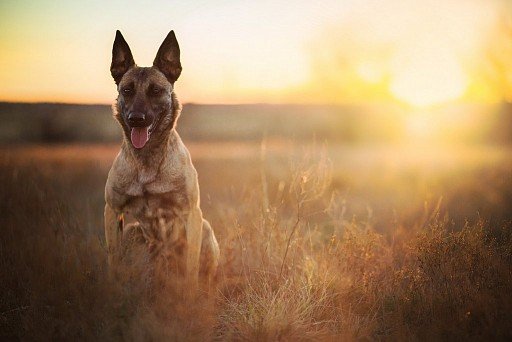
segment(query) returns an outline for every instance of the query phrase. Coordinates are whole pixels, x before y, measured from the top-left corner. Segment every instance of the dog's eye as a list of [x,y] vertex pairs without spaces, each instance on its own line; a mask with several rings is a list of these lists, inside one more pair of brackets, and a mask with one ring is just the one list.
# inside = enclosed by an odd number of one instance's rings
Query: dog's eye
[[160,94],[162,90],[160,88],[154,87],[153,87],[152,91],[153,95],[158,95]]
[[132,89],[130,88],[124,88],[122,91],[124,95],[128,95],[128,96],[132,94]]

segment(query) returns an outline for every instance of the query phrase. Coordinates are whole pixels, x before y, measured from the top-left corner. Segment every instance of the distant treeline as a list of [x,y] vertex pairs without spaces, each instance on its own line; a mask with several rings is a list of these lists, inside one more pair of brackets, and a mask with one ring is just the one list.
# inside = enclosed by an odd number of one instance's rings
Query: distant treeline
[[[263,104],[243,105],[208,105],[186,104],[178,123],[178,129],[184,140],[261,140],[262,137],[292,139],[296,141],[307,140],[328,141],[350,143],[370,143],[391,142],[407,139],[408,121],[416,115],[412,109],[398,105],[270,105]],[[0,102],[0,144],[34,143],[40,142],[51,143],[80,142],[112,142],[121,140],[121,130],[113,118],[111,107],[107,105],[84,105],[41,103],[33,104]],[[473,105],[451,105],[436,109],[436,117],[452,115],[456,120],[450,120],[450,127],[442,127],[443,134],[459,138],[463,141],[494,143],[512,143],[512,104],[503,104],[499,106]],[[466,127],[464,132],[457,131],[460,126]]]

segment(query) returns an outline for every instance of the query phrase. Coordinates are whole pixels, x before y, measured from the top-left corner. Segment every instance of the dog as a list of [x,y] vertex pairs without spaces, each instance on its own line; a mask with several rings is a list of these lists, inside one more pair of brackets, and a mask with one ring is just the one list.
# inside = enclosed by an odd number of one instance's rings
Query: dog
[[167,266],[177,275],[185,276],[190,289],[198,288],[199,274],[209,285],[216,273],[220,251],[215,235],[208,221],[204,220],[200,206],[200,197],[197,172],[192,163],[190,154],[176,131],[176,123],[182,108],[174,91],[174,85],[182,71],[179,46],[174,32],[170,31],[158,50],[152,67],[140,67],[135,64],[131,51],[121,32],[117,30],[112,51],[111,73],[117,87],[118,96],[113,109],[115,119],[119,122],[123,132],[122,146],[108,174],[105,190],[105,232],[108,254],[108,262],[111,269],[119,262],[121,246],[127,235],[140,235],[141,239],[130,239],[143,241],[152,257],[167,261]]

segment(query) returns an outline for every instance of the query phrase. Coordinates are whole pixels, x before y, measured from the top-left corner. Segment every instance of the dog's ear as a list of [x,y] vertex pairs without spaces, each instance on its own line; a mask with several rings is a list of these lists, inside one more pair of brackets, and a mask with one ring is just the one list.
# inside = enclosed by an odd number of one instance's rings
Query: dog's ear
[[117,30],[115,40],[113,45],[112,54],[112,61],[110,70],[116,84],[118,84],[123,76],[131,67],[136,66],[130,49],[127,43],[119,30]]
[[172,85],[179,77],[181,73],[182,69],[180,61],[180,51],[179,47],[174,31],[170,31],[169,33],[161,45],[158,51],[154,61],[153,66],[160,70],[167,78]]

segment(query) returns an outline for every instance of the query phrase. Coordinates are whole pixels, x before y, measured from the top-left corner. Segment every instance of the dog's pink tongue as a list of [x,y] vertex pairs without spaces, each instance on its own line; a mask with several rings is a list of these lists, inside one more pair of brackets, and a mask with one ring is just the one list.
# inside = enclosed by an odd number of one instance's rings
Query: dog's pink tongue
[[131,141],[134,147],[138,149],[144,147],[149,138],[148,133],[148,127],[136,127],[131,129]]

